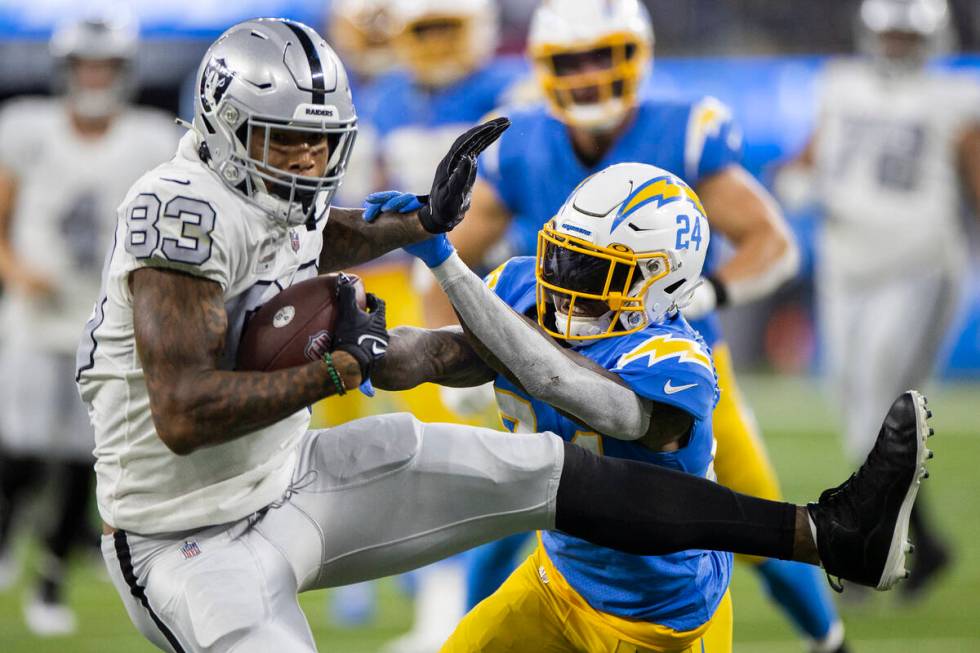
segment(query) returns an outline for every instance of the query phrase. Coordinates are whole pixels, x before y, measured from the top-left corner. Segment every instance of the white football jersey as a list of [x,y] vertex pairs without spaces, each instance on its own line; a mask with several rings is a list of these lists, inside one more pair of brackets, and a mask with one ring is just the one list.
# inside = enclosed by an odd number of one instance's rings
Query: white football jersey
[[316,276],[327,212],[323,212],[314,230],[277,222],[223,183],[197,156],[197,137],[189,132],[181,141],[175,158],[140,177],[119,207],[114,246],[105,264],[102,293],[78,349],[78,385],[95,428],[98,507],[104,520],[112,526],[142,534],[170,532],[235,521],[279,499],[287,487],[295,461],[295,446],[309,425],[309,411],[304,409],[273,425],[221,445],[200,449],[184,457],[173,454],[158,437],[152,420],[146,384],[134,340],[133,307],[128,281],[131,271],[148,266],[173,269],[212,280],[221,286],[230,324],[221,367],[232,370],[245,317],[289,285]]
[[0,111],[0,164],[16,176],[17,190],[10,235],[11,243],[20,259],[55,285],[54,297],[41,299],[5,292],[0,307],[0,333],[15,347],[70,354],[74,352],[80,332],[98,295],[102,262],[116,225],[115,210],[131,184],[146,170],[172,157],[178,134],[172,119],[160,111],[130,107],[115,118],[105,136],[95,139],[81,138],[72,126],[65,103],[61,98],[26,98],[10,101]]
[[829,65],[822,81],[819,122],[814,140],[819,197],[828,213],[822,242],[824,266],[844,275],[873,277],[912,271],[924,261],[942,261],[957,265],[965,259],[965,240],[962,229],[960,183],[957,167],[957,140],[971,123],[980,123],[980,84],[972,77],[930,70],[889,77],[878,74],[870,62],[852,61]]

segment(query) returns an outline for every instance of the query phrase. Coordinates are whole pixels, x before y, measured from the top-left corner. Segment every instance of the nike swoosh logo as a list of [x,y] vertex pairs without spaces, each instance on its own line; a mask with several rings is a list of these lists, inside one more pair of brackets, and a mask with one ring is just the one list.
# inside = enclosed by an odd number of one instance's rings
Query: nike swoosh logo
[[698,383],[694,383],[678,386],[673,386],[671,381],[669,378],[663,387],[665,394],[670,395],[695,387]]
[[169,181],[180,185],[190,185],[190,181],[188,180],[183,180],[171,178],[160,178],[165,181]]
[[383,340],[375,336],[367,335],[361,335],[358,340],[358,344],[362,345],[366,339],[374,342],[371,343],[372,347],[372,354],[376,356],[386,353],[387,343]]

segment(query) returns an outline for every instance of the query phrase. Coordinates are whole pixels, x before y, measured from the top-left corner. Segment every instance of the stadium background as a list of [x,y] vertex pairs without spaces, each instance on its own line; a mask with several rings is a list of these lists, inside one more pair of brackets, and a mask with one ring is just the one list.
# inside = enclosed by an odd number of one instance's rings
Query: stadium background
[[[814,78],[828,57],[851,52],[856,0],[685,0],[648,0],[657,35],[655,66],[646,92],[659,95],[715,95],[730,105],[745,131],[747,169],[769,184],[774,164],[795,154],[804,143],[814,118]],[[980,651],[980,622],[975,615],[980,584],[979,524],[980,484],[973,466],[980,458],[980,265],[976,220],[972,220],[973,268],[961,315],[940,360],[941,384],[931,390],[939,435],[933,479],[933,501],[959,549],[956,564],[941,587],[920,604],[905,607],[890,595],[842,608],[856,651]],[[812,313],[812,241],[819,214],[788,215],[805,255],[800,277],[770,300],[729,312],[723,317],[744,382],[770,447],[789,499],[808,498],[829,479],[842,475],[843,461],[836,437],[837,425],[819,386],[820,350]],[[287,16],[323,28],[328,4],[313,0],[170,0],[165,3],[134,0],[122,4],[139,17],[144,39],[139,64],[141,91],[137,101],[179,113],[181,88],[210,41],[233,22],[257,15]],[[78,559],[69,596],[80,617],[80,634],[68,640],[32,640],[20,621],[19,587],[0,594],[0,651],[149,651],[131,626],[97,560]],[[53,26],[91,5],[63,0],[0,0],[0,100],[26,93],[47,93],[50,69],[46,41]],[[385,582],[378,622],[365,629],[340,630],[329,628],[321,593],[306,595],[303,601],[324,650],[369,651],[409,627],[409,601],[391,582]],[[734,581],[737,651],[798,651],[796,638],[741,570]],[[980,5],[970,0],[952,0],[960,52],[937,63],[980,74]],[[501,1],[503,20],[502,56],[520,57],[531,0]],[[31,558],[30,541],[21,543],[22,554]]]

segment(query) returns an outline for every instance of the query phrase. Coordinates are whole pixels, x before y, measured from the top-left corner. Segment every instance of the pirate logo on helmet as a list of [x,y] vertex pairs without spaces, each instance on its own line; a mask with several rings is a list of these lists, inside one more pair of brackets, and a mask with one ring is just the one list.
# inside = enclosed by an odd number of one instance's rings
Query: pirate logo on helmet
[[203,107],[206,112],[211,112],[217,106],[227,89],[234,75],[227,66],[224,58],[212,58],[206,67],[201,79],[200,94]]

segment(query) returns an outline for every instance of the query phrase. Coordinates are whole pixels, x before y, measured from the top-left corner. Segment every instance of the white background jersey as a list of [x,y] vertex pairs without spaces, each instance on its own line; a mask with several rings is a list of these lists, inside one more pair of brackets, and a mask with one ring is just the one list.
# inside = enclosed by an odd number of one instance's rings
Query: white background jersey
[[295,446],[309,425],[309,412],[303,409],[285,420],[222,445],[204,448],[185,456],[176,456],[160,441],[153,424],[144,376],[134,342],[132,300],[127,281],[132,270],[149,266],[175,269],[211,280],[221,285],[229,321],[227,348],[221,367],[232,369],[242,326],[247,315],[290,284],[316,276],[325,214],[314,230],[277,223],[226,185],[197,157],[197,139],[191,132],[182,139],[175,158],[144,175],[133,185],[118,211],[116,241],[104,273],[103,294],[87,327],[78,351],[79,387],[95,427],[99,509],[104,520],[114,527],[145,534],[177,531],[238,520],[280,498],[287,486],[295,461]]
[[855,61],[830,64],[822,81],[820,111],[815,146],[820,200],[828,211],[822,246],[825,266],[841,274],[874,277],[912,272],[926,262],[948,262],[958,266],[965,257],[965,239],[962,232],[960,182],[957,167],[957,139],[972,122],[980,122],[980,86],[974,78],[931,70],[888,77],[878,74],[870,62]]
[[11,234],[12,244],[21,259],[52,282],[57,293],[50,299],[29,298],[5,292],[0,310],[0,331],[11,346],[71,354],[99,289],[101,266],[115,226],[115,209],[132,183],[146,170],[172,157],[178,134],[172,119],[160,111],[129,107],[114,120],[105,136],[95,139],[84,139],[73,130],[64,100],[57,98],[27,98],[10,101],[0,112],[0,163],[16,175],[17,187]]

